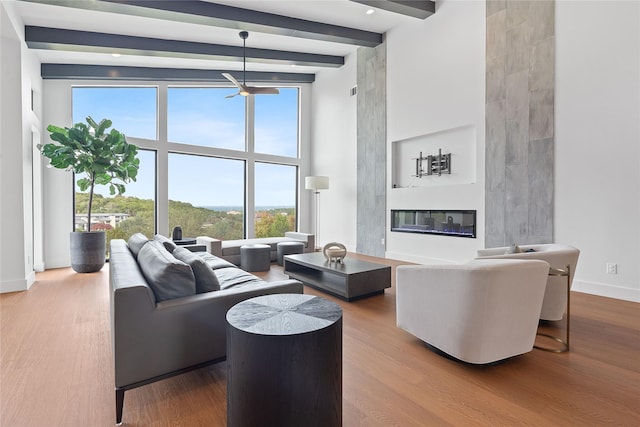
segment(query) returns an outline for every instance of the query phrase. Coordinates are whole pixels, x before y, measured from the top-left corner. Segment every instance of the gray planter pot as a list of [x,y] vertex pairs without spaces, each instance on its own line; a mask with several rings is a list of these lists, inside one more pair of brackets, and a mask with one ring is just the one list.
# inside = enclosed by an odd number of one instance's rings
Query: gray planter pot
[[100,271],[105,264],[106,254],[106,233],[103,231],[94,231],[90,232],[70,232],[70,248],[71,266],[76,272],[83,273],[88,273]]

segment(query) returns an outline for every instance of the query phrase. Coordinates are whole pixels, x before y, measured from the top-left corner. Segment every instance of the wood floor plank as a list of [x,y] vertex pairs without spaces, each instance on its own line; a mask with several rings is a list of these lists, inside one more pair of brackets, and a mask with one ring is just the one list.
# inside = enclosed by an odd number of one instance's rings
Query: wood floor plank
[[[443,357],[416,338],[395,326],[395,286],[383,294],[349,303],[305,286],[305,292],[336,301],[343,309],[343,424],[348,427],[411,426],[578,425],[639,426],[640,420],[640,304],[572,292],[571,349],[569,353],[557,354],[537,350],[492,366],[472,366]],[[29,291],[0,295],[0,426],[109,426],[115,423],[115,410],[111,348],[107,265],[100,273],[76,274],[70,269],[56,269],[37,274],[36,282]],[[126,392],[123,419],[126,426],[226,426],[226,364],[222,363]],[[284,279],[282,268],[274,264],[270,271],[257,274],[270,281]],[[564,322],[553,322],[545,327],[560,335],[564,333]],[[395,276],[396,261],[357,256],[363,259],[391,265]]]

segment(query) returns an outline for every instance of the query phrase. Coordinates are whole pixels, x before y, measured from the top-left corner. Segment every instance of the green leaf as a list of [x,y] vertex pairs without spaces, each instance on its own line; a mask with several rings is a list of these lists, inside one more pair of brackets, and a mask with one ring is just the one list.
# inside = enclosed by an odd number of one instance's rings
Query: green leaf
[[77,180],[77,184],[80,190],[82,191],[86,191],[90,186],[91,182],[89,179],[85,178],[82,178]]

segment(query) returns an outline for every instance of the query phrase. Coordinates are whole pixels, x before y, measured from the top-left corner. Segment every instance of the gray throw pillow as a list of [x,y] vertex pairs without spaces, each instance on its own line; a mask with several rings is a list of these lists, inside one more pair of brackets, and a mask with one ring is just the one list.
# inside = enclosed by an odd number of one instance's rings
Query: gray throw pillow
[[160,234],[157,234],[154,236],[154,240],[159,242],[162,243],[166,250],[170,252],[171,254],[175,250],[177,246],[173,241],[166,237]]
[[135,233],[129,238],[128,242],[128,246],[133,255],[137,258],[139,253],[141,249],[149,240],[144,234],[140,233]]
[[182,247],[178,247],[174,250],[173,254],[177,259],[184,262],[190,266],[194,272],[196,284],[196,293],[202,293],[220,290],[220,285],[218,279],[212,268],[206,263],[204,259],[187,249]]
[[149,285],[153,291],[158,302],[165,300],[173,299],[195,294],[195,278],[191,267],[185,263],[177,259],[165,249],[163,245],[156,241],[151,241],[144,245],[138,254],[138,263]]

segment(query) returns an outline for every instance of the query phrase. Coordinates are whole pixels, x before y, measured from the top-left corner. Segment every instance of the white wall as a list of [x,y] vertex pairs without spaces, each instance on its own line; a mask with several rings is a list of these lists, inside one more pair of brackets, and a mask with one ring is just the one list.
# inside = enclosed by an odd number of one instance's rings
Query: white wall
[[[0,84],[0,193],[1,200],[0,217],[0,292],[8,292],[28,289],[35,280],[33,235],[32,148],[32,131],[39,129],[40,103],[38,98],[41,94],[41,82],[38,62],[27,49],[21,32],[22,24],[12,9],[12,5],[3,3],[0,6],[0,73],[2,77]],[[36,93],[35,111],[31,110],[31,92],[32,88]]]
[[[73,192],[74,186],[72,173],[51,167],[43,167],[44,223],[44,260],[46,269],[66,267],[70,266],[70,240],[69,235],[73,230]],[[52,123],[61,126],[72,127],[71,108],[71,86],[67,81],[55,80],[45,80],[44,85],[44,112],[43,123],[47,125]],[[43,143],[50,143],[49,134],[46,130],[42,136]]]
[[[640,232],[638,226],[640,218],[640,2],[618,1],[595,2],[558,0],[556,4],[556,140],[555,241],[577,246],[581,251],[573,289],[618,298],[640,301]],[[605,263],[618,263],[618,275],[606,275]]]
[[[474,258],[477,249],[484,247],[484,200],[485,76],[485,2],[444,0],[436,2],[436,13],[427,19],[393,29],[387,34],[388,156],[388,189],[387,204],[389,209],[477,209],[477,235],[476,239],[391,232],[387,232],[387,257],[423,263],[456,262]],[[412,138],[429,140],[430,144],[439,139],[448,144],[447,134],[465,139],[451,145],[468,147],[463,153],[452,151],[452,177],[424,177],[413,188],[392,188],[393,142]],[[456,158],[471,157],[470,170],[461,171]],[[470,182],[466,175],[473,177],[472,184],[451,185],[459,176],[462,181]],[[417,157],[420,152],[415,152],[411,157]]]
[[[357,126],[357,98],[350,96],[350,89],[356,85],[356,53],[346,57],[344,66],[338,69],[324,70],[317,74],[312,89],[312,110],[310,174],[328,176],[330,180],[330,188],[320,192],[320,225],[318,242],[320,246],[333,241],[343,243],[349,251],[356,251],[357,175]],[[313,209],[313,201],[309,206]]]

